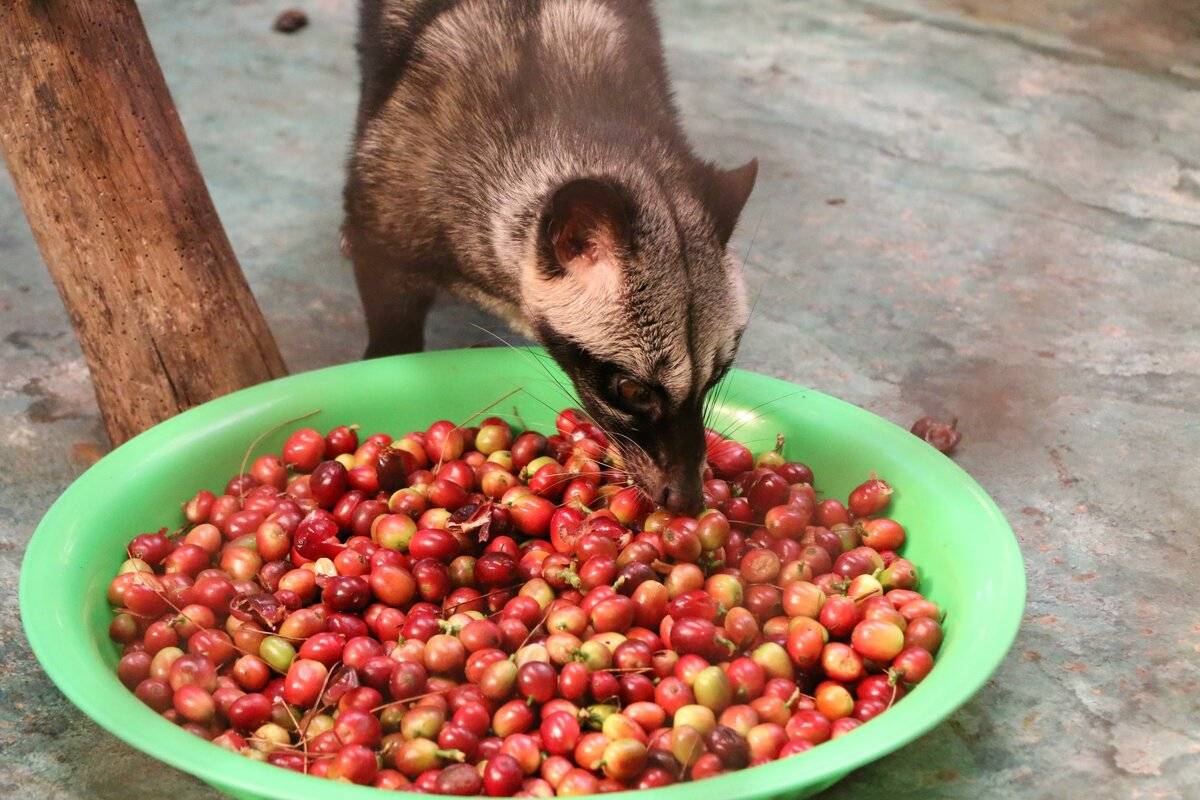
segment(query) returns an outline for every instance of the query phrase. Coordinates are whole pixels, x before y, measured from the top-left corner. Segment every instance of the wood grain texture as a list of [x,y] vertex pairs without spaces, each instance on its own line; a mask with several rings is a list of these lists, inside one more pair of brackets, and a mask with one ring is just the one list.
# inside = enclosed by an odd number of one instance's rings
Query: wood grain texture
[[193,404],[287,373],[284,361],[253,297],[214,208],[134,3],[117,0],[4,0],[0,34],[0,144],[34,236],[67,310],[89,367],[106,427],[114,445]]

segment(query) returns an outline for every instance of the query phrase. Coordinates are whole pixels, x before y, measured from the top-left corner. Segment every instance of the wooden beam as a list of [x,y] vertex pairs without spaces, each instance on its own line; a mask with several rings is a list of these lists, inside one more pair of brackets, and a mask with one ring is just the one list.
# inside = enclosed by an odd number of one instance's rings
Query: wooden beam
[[114,445],[193,404],[287,373],[284,362],[249,288],[212,203],[134,3],[120,0],[0,0],[0,146],[43,258],[66,307],[86,359],[107,430]]

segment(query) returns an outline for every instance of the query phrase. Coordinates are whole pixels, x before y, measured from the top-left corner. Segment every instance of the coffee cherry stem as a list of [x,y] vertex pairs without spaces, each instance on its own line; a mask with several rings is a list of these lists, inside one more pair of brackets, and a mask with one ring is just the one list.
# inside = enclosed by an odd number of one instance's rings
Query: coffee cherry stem
[[476,418],[492,409],[492,408],[519,393],[526,391],[524,387],[518,387],[511,390],[478,410],[457,425],[460,429],[466,427]]
[[[457,425],[455,429],[460,430],[468,426],[471,421],[518,393],[525,391],[524,387],[517,387],[510,391],[473,413],[462,422]],[[441,468],[444,458],[439,458],[436,465],[432,470],[435,473]]]
[[869,591],[862,593],[851,598],[856,603],[861,603],[872,597],[878,596],[882,596],[884,593],[882,589],[876,589],[874,588]]
[[[260,433],[250,444],[244,453],[239,470],[238,475],[245,475],[247,466],[253,452],[264,439],[284,428],[321,413],[321,409],[318,408],[290,419],[283,421]],[[244,500],[247,489],[243,488],[240,493],[239,500]]]
[[439,619],[437,622],[438,627],[441,632],[453,636],[457,636],[461,630],[462,626],[451,622],[446,619]]
[[[279,703],[284,709],[288,715],[294,727],[298,732],[300,737],[300,743],[304,760],[303,771],[306,775],[308,771],[309,755],[308,751],[307,722],[302,728],[291,707],[287,702]],[[327,684],[329,675],[332,671],[326,674],[326,686]],[[324,693],[325,685],[323,685],[321,692]]]
[[[517,583],[510,586],[499,588],[478,596],[450,606],[444,609],[442,613],[444,618],[450,616],[459,608],[465,605],[477,603],[488,598],[518,589],[524,584]],[[502,612],[499,611],[489,616],[496,616]]]
[[443,695],[451,691],[455,687],[450,687],[429,692],[398,700],[391,701],[380,705],[370,709],[370,713],[375,713],[391,707],[401,705],[436,696]]
[[303,754],[300,747],[296,745],[280,743],[266,738],[251,735],[244,738],[249,743],[259,743],[269,745],[272,749],[279,750],[284,750],[298,754]]
[[313,708],[322,707],[324,696],[330,684],[332,678],[343,663],[339,660],[332,665],[327,671],[316,701]]
[[528,634],[518,647],[513,652],[513,657],[525,647],[533,637],[538,630],[544,625],[548,617],[553,610],[552,604],[547,609],[542,617],[536,625],[530,630]]

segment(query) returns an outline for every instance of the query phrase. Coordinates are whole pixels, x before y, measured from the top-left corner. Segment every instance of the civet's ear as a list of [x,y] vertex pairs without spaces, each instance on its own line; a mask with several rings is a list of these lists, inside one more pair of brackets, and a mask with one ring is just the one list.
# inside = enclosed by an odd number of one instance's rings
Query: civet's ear
[[731,237],[743,209],[754,187],[758,170],[758,159],[752,159],[741,166],[727,170],[715,168],[711,170],[708,186],[705,195],[705,202],[713,218],[718,236],[722,246],[726,245]]
[[558,277],[570,272],[589,269],[603,263],[615,265],[628,245],[630,223],[627,203],[615,186],[604,180],[584,178],[571,181],[558,188],[548,202],[543,215],[542,236],[542,268],[547,277]]

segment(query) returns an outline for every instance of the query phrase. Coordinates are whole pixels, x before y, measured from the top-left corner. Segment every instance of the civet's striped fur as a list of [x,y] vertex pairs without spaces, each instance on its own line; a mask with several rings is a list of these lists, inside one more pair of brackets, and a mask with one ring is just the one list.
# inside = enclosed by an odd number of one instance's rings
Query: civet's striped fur
[[346,192],[345,247],[353,259],[370,331],[369,356],[422,349],[425,316],[437,288],[466,296],[542,342],[574,382],[586,410],[624,446],[628,469],[650,494],[680,510],[698,506],[703,462],[701,399],[733,359],[747,315],[742,276],[725,247],[755,180],[757,162],[724,172],[694,155],[683,133],[668,85],[657,22],[647,0],[362,0],[360,30],[362,93]]

